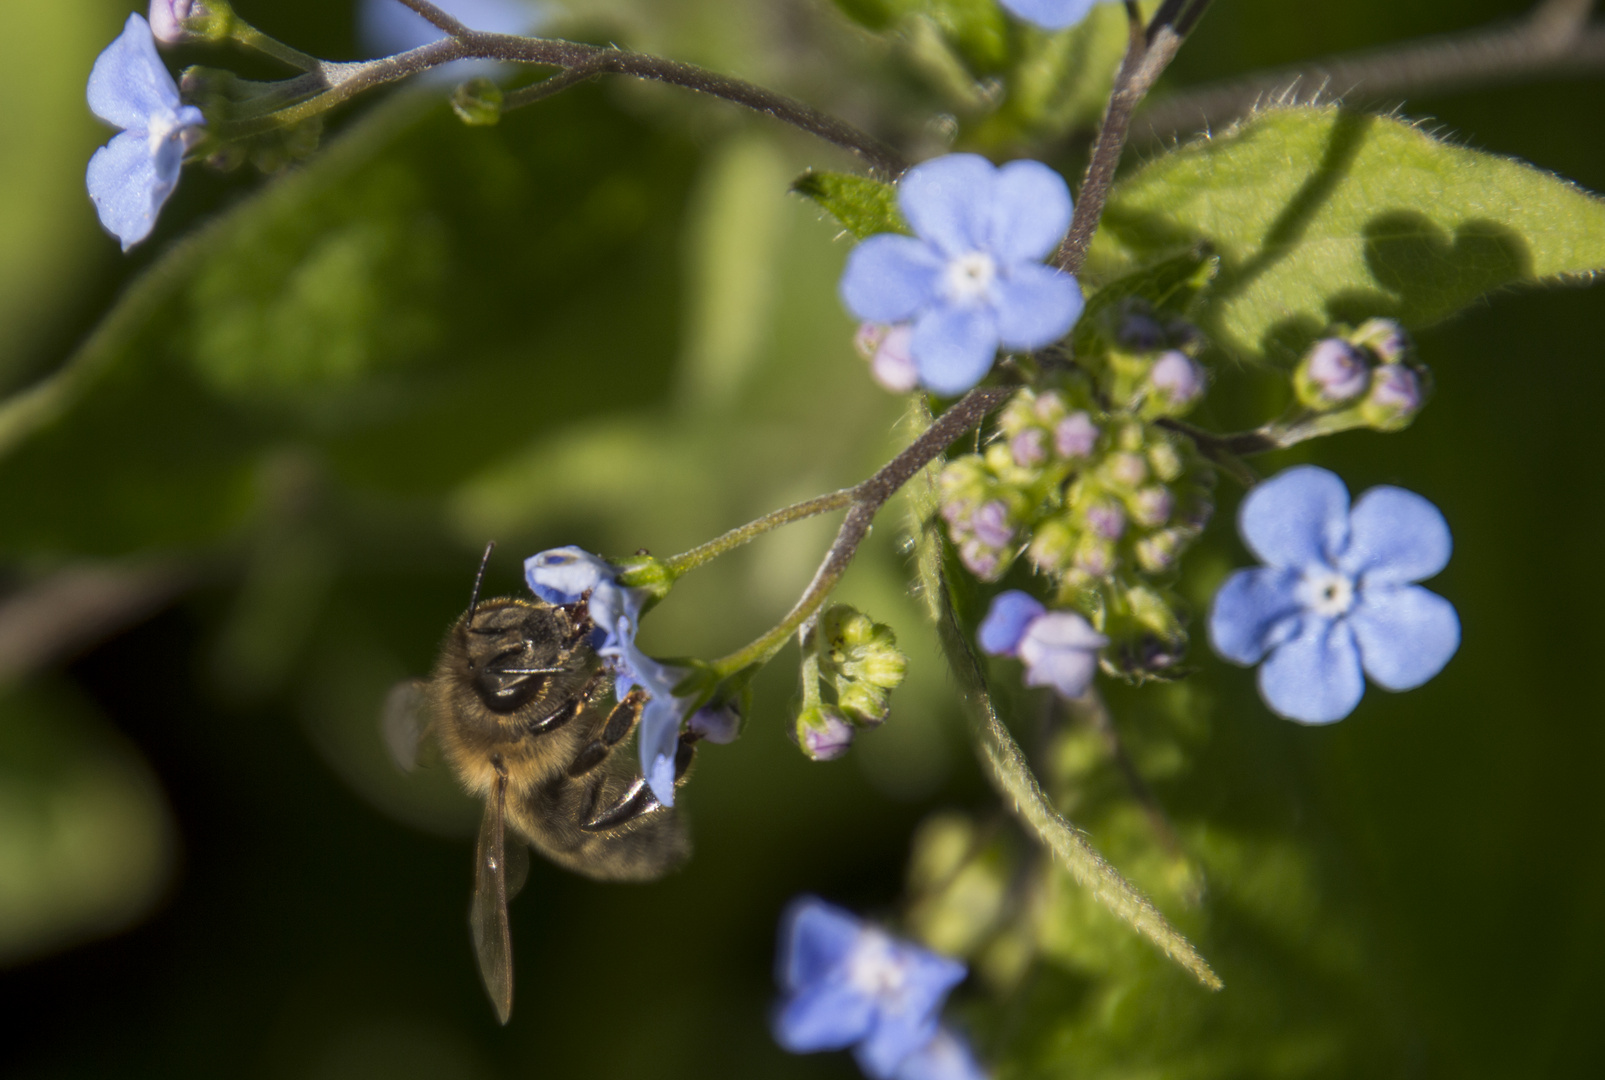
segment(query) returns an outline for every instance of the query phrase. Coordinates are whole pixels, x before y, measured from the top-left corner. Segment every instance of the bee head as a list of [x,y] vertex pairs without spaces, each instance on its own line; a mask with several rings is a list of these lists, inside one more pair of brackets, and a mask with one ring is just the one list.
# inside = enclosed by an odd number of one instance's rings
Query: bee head
[[560,700],[586,679],[595,657],[583,631],[564,609],[535,600],[505,597],[478,602],[458,623],[467,677],[480,701],[494,713],[506,714],[546,699]]

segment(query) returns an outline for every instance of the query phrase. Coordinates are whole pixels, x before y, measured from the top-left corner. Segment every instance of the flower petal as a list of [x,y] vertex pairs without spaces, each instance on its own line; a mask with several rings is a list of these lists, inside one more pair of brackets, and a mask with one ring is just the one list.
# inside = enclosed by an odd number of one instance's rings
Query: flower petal
[[893,1073],[893,1080],[986,1080],[987,1074],[976,1060],[966,1041],[945,1027],[940,1027],[930,1041],[903,1061]]
[[909,320],[935,298],[943,264],[939,254],[923,241],[895,234],[879,234],[868,238],[850,252],[839,290],[843,304],[859,319],[882,323],[895,323]]
[[1345,569],[1371,583],[1406,584],[1432,577],[1446,566],[1453,546],[1447,522],[1436,506],[1418,494],[1394,486],[1378,486],[1362,494],[1350,514],[1350,539],[1342,560]]
[[1313,466],[1299,466],[1287,469],[1253,488],[1244,500],[1239,513],[1239,529],[1247,545],[1263,562],[1276,567],[1302,568],[1314,565],[1332,565],[1335,555],[1344,550],[1347,541],[1348,493],[1341,479],[1329,470]]
[[903,214],[918,236],[949,257],[983,249],[989,240],[991,210],[998,170],[986,159],[977,154],[948,154],[912,167],[898,183],[898,202]]
[[978,630],[977,639],[982,650],[992,655],[1014,656],[1029,623],[1046,612],[1045,606],[1022,590],[1009,590],[995,596]]
[[[574,545],[543,551],[525,560],[524,566],[527,584],[536,595],[548,603],[562,605],[576,602],[584,593],[595,590],[602,581],[613,581],[618,570],[604,560]],[[604,616],[595,620],[600,626],[611,626],[611,620]]]
[[844,983],[829,981],[804,988],[782,1004],[773,1017],[773,1030],[776,1040],[784,1049],[796,1053],[843,1049],[862,1039],[874,1020],[876,1003],[870,997]]
[[1076,323],[1084,307],[1083,295],[1076,278],[1054,267],[1033,263],[1022,263],[1014,267],[998,279],[994,286],[994,303],[1002,345],[1006,348],[1026,350],[1044,347],[1062,339]]
[[1068,230],[1072,216],[1072,202],[1068,185],[1059,173],[1037,160],[1017,160],[1006,164],[998,170],[990,208],[990,221],[986,245],[996,260],[1003,266],[1024,262],[1039,263],[1055,250]]
[[902,969],[901,988],[880,998],[878,1013],[870,1031],[854,1053],[865,1073],[878,1078],[889,1077],[903,1060],[929,1043],[936,1033],[939,1011],[948,994],[965,976],[967,968],[961,963],[917,946],[898,943],[895,947],[896,962]]
[[1338,721],[1353,711],[1365,691],[1359,652],[1347,621],[1334,621],[1306,614],[1297,635],[1275,648],[1259,670],[1258,684],[1264,701],[1281,716],[1308,724],[1323,724]]
[[999,0],[1004,7],[1022,19],[1049,30],[1059,30],[1075,25],[1086,18],[1096,0]]
[[1225,659],[1245,666],[1257,663],[1295,627],[1301,606],[1294,592],[1300,576],[1294,571],[1274,568],[1255,568],[1234,572],[1216,593],[1209,615],[1208,630],[1212,647]]
[[1097,651],[1108,644],[1108,639],[1095,631],[1085,618],[1072,612],[1050,612],[1030,622],[1018,647],[1018,656],[1026,666],[1025,683],[1030,686],[1051,686],[1067,699],[1081,696],[1090,684],[1097,667]]
[[998,336],[994,314],[987,306],[938,306],[923,313],[915,323],[910,349],[923,386],[942,395],[957,395],[969,390],[989,372],[996,358]]
[[147,237],[154,227],[157,212],[173,190],[174,181],[160,179],[156,160],[151,156],[148,139],[143,132],[124,131],[91,156],[86,175],[86,186],[103,226],[120,240],[124,251]]
[[785,989],[794,990],[829,977],[833,970],[841,967],[865,930],[864,922],[847,910],[812,896],[803,896],[792,902],[782,916],[781,949],[777,979]]
[[1416,688],[1438,674],[1457,650],[1461,634],[1457,613],[1449,600],[1418,586],[1410,585],[1397,588],[1363,588],[1360,601],[1349,616],[1366,674],[1384,688],[1397,691]]
[[171,113],[179,108],[180,98],[176,83],[161,61],[149,26],[139,14],[130,14],[120,35],[97,57],[88,82],[87,98],[90,109],[97,117],[122,129],[145,132],[151,115]]

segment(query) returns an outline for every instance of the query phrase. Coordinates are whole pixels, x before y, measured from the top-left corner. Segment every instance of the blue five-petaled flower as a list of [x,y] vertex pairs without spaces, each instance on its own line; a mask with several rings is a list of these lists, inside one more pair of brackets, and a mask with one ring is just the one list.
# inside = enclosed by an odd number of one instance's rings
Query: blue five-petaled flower
[[1077,24],[1084,20],[1097,2],[1119,2],[1119,0],[1000,0],[1002,6],[1020,18],[1050,30],[1060,30]]
[[783,918],[777,974],[784,995],[774,1015],[773,1027],[778,1042],[789,1051],[801,1053],[852,1048],[863,1071],[876,1080],[982,1080],[983,1073],[960,1038],[939,1025],[939,1012],[948,993],[966,976],[964,964],[896,938],[842,909],[811,896],[794,901]]
[[91,157],[86,176],[87,189],[104,227],[120,239],[124,252],[149,235],[160,210],[177,183],[187,145],[205,122],[200,109],[181,103],[178,88],[158,56],[150,28],[140,15],[131,13],[120,36],[100,54],[93,67],[87,89],[88,104],[95,115],[123,130]]
[[1028,350],[1050,345],[1066,335],[1082,312],[1083,298],[1075,277],[1042,262],[1056,248],[1069,227],[1073,204],[1063,177],[1039,162],[1021,159],[998,168],[976,154],[952,154],[910,168],[898,184],[899,208],[916,235],[880,234],[868,238],[851,253],[841,284],[842,301],[858,319],[881,324],[912,323],[909,351],[922,386],[942,394],[959,394],[974,386],[990,370],[999,349]]
[[995,596],[978,630],[978,641],[985,653],[1021,659],[1025,666],[1025,683],[1029,686],[1051,686],[1066,699],[1078,698],[1087,691],[1098,668],[1098,651],[1109,644],[1109,639],[1098,633],[1084,617],[1074,612],[1050,611],[1040,602],[1020,590],[1008,590]]
[[1216,594],[1209,620],[1209,635],[1217,653],[1243,666],[1263,662],[1258,675],[1260,692],[1272,710],[1288,718],[1317,725],[1346,717],[1363,697],[1365,675],[1390,691],[1417,687],[1439,672],[1458,648],[1461,626],[1450,602],[1414,583],[1441,572],[1450,557],[1451,537],[1443,515],[1426,498],[1393,486],[1370,488],[1351,508],[1346,487],[1334,473],[1311,465],[1288,469],[1253,489],[1241,505],[1239,527],[1246,544],[1267,566],[1235,572]]
[[526,581],[533,592],[550,604],[573,604],[589,593],[588,610],[598,636],[597,653],[605,659],[615,674],[615,695],[620,701],[636,686],[648,694],[637,736],[642,771],[660,804],[673,806],[680,720],[686,703],[674,697],[673,690],[683,672],[650,658],[635,644],[643,593],[618,584],[618,569],[604,560],[577,547],[571,546],[541,552],[525,560]]

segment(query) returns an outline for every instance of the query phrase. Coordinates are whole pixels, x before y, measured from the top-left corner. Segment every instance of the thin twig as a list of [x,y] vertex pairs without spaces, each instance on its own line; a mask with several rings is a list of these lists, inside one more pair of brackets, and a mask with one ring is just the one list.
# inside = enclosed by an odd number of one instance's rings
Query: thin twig
[[[460,33],[400,54],[358,64],[325,66],[329,72],[328,88],[321,95],[272,115],[273,122],[286,125],[320,114],[373,87],[394,82],[456,60],[479,59],[551,66],[569,71],[582,70],[588,75],[611,73],[683,87],[762,113],[858,155],[872,170],[888,180],[897,177],[908,164],[893,148],[849,123],[798,100],[757,85],[688,64],[614,48],[558,40],[485,33],[463,27]],[[402,0],[418,10],[427,5],[421,0]]]
[[1540,75],[1605,70],[1605,27],[1590,26],[1587,19],[1595,0],[1546,0],[1522,20],[1467,32],[1436,36],[1400,45],[1337,56],[1206,85],[1160,99],[1142,110],[1135,125],[1141,135],[1161,140],[1219,127],[1268,101],[1289,102],[1322,98],[1369,99],[1453,90]]
[[538,82],[507,93],[504,99],[501,111],[505,113],[538,102],[581,83],[598,77],[601,73],[593,69],[575,68],[549,76]]
[[1072,274],[1080,270],[1099,223],[1122,156],[1133,113],[1176,54],[1190,29],[1208,6],[1211,0],[1194,0],[1189,7],[1185,0],[1167,0],[1146,28],[1134,3],[1127,2],[1129,41],[1077,200],[1070,228],[1053,260],[1054,264]]
[[876,513],[899,489],[957,439],[1017,392],[1015,387],[977,387],[948,409],[917,439],[873,475],[850,490],[850,506],[845,519],[810,584],[784,619],[771,630],[739,651],[713,662],[712,669],[724,675],[732,674],[772,656],[823,603],[847,569],[868,532]]
[[452,37],[461,37],[471,32],[470,28],[448,13],[427,0],[397,0],[401,3],[428,21],[437,28]]

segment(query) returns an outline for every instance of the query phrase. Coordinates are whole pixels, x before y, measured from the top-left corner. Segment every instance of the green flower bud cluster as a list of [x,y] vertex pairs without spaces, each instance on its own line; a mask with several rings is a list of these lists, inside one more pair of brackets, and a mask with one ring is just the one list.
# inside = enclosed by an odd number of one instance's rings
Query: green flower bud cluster
[[[889,695],[904,679],[908,660],[897,648],[893,630],[845,604],[831,606],[805,636],[802,667],[803,703],[793,729],[797,743],[807,756],[815,760],[831,760],[845,754],[859,731],[880,725],[889,711]],[[825,702],[822,688],[829,687],[835,702]]]
[[1076,609],[1111,640],[1103,661],[1124,676],[1142,678],[1160,674],[1177,666],[1187,643],[1172,595],[1163,587],[1212,514],[1214,470],[1200,458],[1191,442],[1157,422],[1189,410],[1204,392],[1205,374],[1191,356],[1198,338],[1189,328],[1163,323],[1144,306],[1130,304],[1105,336],[1105,347],[1096,356],[1077,356],[1077,371],[1055,378],[1052,390],[1021,389],[999,414],[999,437],[980,452],[953,458],[940,477],[941,512],[964,566],[983,580],[998,581],[1020,554],[1057,584],[1057,605]]
[[1431,385],[1428,369],[1410,359],[1411,343],[1400,325],[1389,319],[1371,319],[1358,327],[1317,341],[1293,372],[1294,392],[1300,404],[1318,418],[1315,424],[1320,435],[1362,427],[1387,432],[1400,430],[1409,425],[1422,408]]

